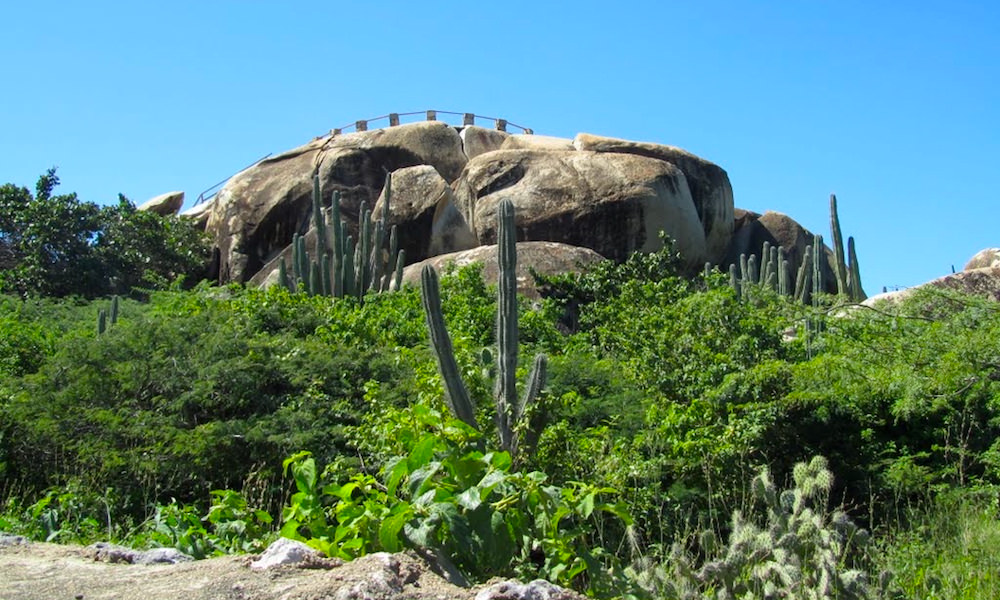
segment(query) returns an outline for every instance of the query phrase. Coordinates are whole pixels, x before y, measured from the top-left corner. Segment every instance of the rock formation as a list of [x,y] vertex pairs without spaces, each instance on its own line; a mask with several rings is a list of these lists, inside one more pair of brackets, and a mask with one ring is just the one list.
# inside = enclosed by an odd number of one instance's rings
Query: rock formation
[[553,242],[589,249],[590,253],[621,261],[634,251],[655,251],[661,247],[660,231],[673,238],[689,271],[699,270],[705,261],[723,263],[734,226],[732,189],[725,171],[716,165],[675,147],[580,134],[574,139],[509,133],[472,126],[455,127],[437,120],[318,138],[300,147],[262,161],[231,178],[210,205],[199,207],[192,216],[204,219],[206,230],[215,238],[218,281],[268,283],[282,255],[287,257],[293,236],[300,233],[315,248],[315,234],[310,239],[312,179],[318,177],[323,191],[322,204],[329,207],[334,193],[340,195],[342,216],[356,237],[362,203],[369,209],[379,209],[387,173],[393,174],[389,224],[397,226],[400,245],[409,264],[495,242],[495,211],[500,198],[510,198],[517,208],[518,241]]
[[138,207],[138,210],[149,211],[164,216],[172,216],[177,214],[180,210],[184,202],[185,195],[183,191],[173,191],[153,197]]

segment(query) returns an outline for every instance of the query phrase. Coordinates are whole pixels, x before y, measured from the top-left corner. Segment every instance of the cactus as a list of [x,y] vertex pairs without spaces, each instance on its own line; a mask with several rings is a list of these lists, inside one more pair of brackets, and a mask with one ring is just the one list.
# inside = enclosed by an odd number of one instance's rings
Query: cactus
[[768,273],[771,246],[770,242],[766,241],[763,244],[761,255],[759,276],[755,281],[760,285],[764,285],[766,281]]
[[389,215],[389,206],[391,199],[391,175],[387,175],[385,187],[385,199],[380,218],[373,223],[371,212],[363,202],[360,210],[359,239],[356,245],[347,233],[347,225],[341,220],[339,191],[332,194],[330,210],[324,211],[322,204],[322,192],[318,176],[313,177],[312,223],[316,233],[316,258],[310,258],[306,249],[305,238],[297,233],[292,238],[292,276],[290,280],[283,259],[279,266],[279,283],[291,292],[302,291],[315,295],[324,295],[336,297],[355,296],[362,302],[366,293],[387,291],[394,279],[396,289],[400,287],[402,267],[406,256],[398,247],[396,227],[392,227],[390,235],[390,249],[387,256],[383,247]]
[[812,257],[812,300],[814,305],[817,302],[821,294],[825,293],[824,262],[824,246],[822,236],[817,234],[814,238]]
[[109,322],[111,326],[116,325],[118,320],[120,307],[120,299],[118,295],[114,295],[111,301],[109,315]]
[[[494,386],[495,422],[500,438],[501,449],[508,452],[515,461],[531,450],[541,430],[530,425],[528,412],[545,384],[547,372],[547,357],[542,353],[535,357],[523,397],[518,401],[516,386],[516,374],[518,359],[518,319],[516,267],[517,261],[514,207],[507,199],[500,203],[498,213],[498,304],[496,322],[497,349],[496,353],[496,378]],[[449,406],[456,417],[475,427],[474,419],[468,418],[472,403],[458,373],[450,341],[442,318],[436,272],[429,266],[425,266],[422,275],[422,298],[431,340],[445,387]]]
[[807,246],[803,254],[803,258],[796,279],[794,300],[803,304],[808,304],[811,298],[812,284],[813,262],[812,258],[813,254],[813,246]]
[[429,265],[424,265],[421,274],[421,296],[431,344],[444,385],[446,402],[454,415],[471,427],[478,429],[475,417],[474,405],[463,381],[455,358],[452,343],[443,320],[437,272]]
[[735,262],[734,264],[730,264],[729,271],[730,284],[733,289],[735,293],[737,298],[741,298],[741,292],[740,281],[737,275],[737,268]]
[[104,334],[106,330],[107,324],[107,313],[105,309],[100,309],[98,314],[97,323],[97,335],[99,336]]
[[861,302],[865,300],[867,296],[862,287],[857,257],[855,248],[854,237],[848,237],[848,252],[850,263],[848,271],[849,277],[849,282],[848,287],[850,299],[855,302]]
[[830,215],[832,239],[834,255],[834,260],[833,271],[837,282],[838,294],[845,296],[849,296],[848,287],[848,274],[845,261],[844,246],[837,208],[837,200],[835,194],[830,194]]
[[780,267],[778,271],[778,292],[783,296],[789,297],[792,296],[792,285],[789,262],[789,261],[781,257],[780,262]]

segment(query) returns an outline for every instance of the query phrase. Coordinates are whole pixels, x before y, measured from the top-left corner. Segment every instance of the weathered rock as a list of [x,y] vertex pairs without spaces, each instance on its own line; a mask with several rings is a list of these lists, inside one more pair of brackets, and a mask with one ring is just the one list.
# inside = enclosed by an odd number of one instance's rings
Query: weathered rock
[[869,306],[875,306],[881,303],[897,303],[911,296],[920,290],[931,289],[953,290],[996,301],[1000,301],[1000,267],[983,267],[970,269],[946,275],[923,284],[902,290],[891,291],[869,297],[862,304]]
[[1000,267],[1000,248],[987,248],[974,255],[966,264],[963,270],[970,270],[982,268]]
[[505,139],[500,149],[505,150],[539,150],[562,151],[571,151],[575,150],[573,140],[565,138],[531,134],[514,134]]
[[661,230],[675,240],[677,249],[689,267],[700,268],[706,257],[705,237],[683,173],[670,163],[656,159],[626,154],[571,151],[500,150],[481,155],[469,161],[461,178],[454,185],[459,207],[481,244],[493,243],[496,238],[496,210],[501,199],[509,199],[515,204],[518,239],[530,241],[554,241],[589,248],[610,259],[622,261],[635,251],[651,252],[662,247]]
[[[399,247],[404,250],[407,264],[420,261],[432,256],[474,248],[479,244],[456,205],[452,189],[433,167],[423,165],[400,169],[392,173],[392,192],[387,231],[395,224],[399,241]],[[373,220],[380,217],[385,199],[384,189],[372,211]]]
[[[739,264],[741,254],[755,255],[760,259],[764,242],[784,249],[785,259],[789,261],[790,276],[795,277],[801,264],[806,247],[813,243],[814,235],[793,219],[782,213],[767,210],[763,215],[741,209],[735,209],[734,229],[731,244],[724,260],[721,264],[725,270],[731,264]],[[831,265],[833,258],[832,252],[824,243],[824,252],[827,259],[824,265],[824,275],[828,293],[837,293],[837,286]]]
[[183,205],[185,195],[183,191],[173,191],[153,197],[138,207],[138,210],[152,212],[164,216],[169,216],[176,215],[180,210]]
[[270,544],[266,550],[255,560],[250,563],[250,568],[254,570],[264,570],[286,565],[293,565],[312,568],[322,567],[329,568],[343,564],[342,560],[326,558],[322,553],[301,541],[284,538],[280,538]]
[[466,162],[460,137],[454,128],[442,122],[423,122],[376,130],[317,139],[299,148],[265,160],[233,177],[218,194],[206,229],[214,235],[220,256],[219,281],[245,281],[290,244],[294,232],[305,233],[309,226],[313,175],[318,174],[324,191],[323,204],[329,206],[334,191],[341,193],[342,211],[349,226],[356,227],[361,204],[374,205],[383,187],[386,173],[409,166],[430,165],[448,182],[457,178]]
[[[518,262],[516,272],[517,276],[518,290],[521,294],[534,298],[539,296],[530,272],[533,270],[540,274],[548,275],[573,272],[580,272],[605,259],[600,255],[589,249],[552,242],[518,242],[517,247]],[[429,264],[441,272],[451,265],[460,268],[476,262],[483,263],[483,279],[489,284],[496,284],[498,276],[498,268],[496,260],[497,246],[494,244],[460,252],[438,256],[410,265],[404,270],[403,279],[404,284],[419,285],[421,270],[425,264]]]
[[94,560],[116,563],[150,565],[159,564],[175,564],[192,561],[193,557],[173,548],[156,548],[148,550],[137,550],[122,546],[105,542],[99,542],[87,547],[87,551],[91,552]]
[[474,126],[466,126],[461,130],[460,134],[463,144],[463,149],[468,159],[473,158],[481,154],[499,149],[510,134],[501,131]]
[[586,597],[573,591],[556,585],[544,580],[537,580],[527,583],[522,583],[514,581],[505,581],[493,584],[477,593],[474,600],[584,600]]
[[236,175],[227,182],[215,198],[207,224],[206,230],[215,237],[215,244],[219,251],[219,281],[223,283],[231,281],[244,282],[291,242],[293,234],[306,229],[311,210],[312,178],[316,165],[320,158],[324,140],[317,139],[301,147],[264,160]]
[[636,142],[581,133],[575,137],[573,144],[576,150],[633,154],[667,161],[676,166],[684,173],[698,217],[702,224],[706,240],[707,260],[716,263],[723,261],[733,229],[734,215],[733,191],[726,171],[717,165],[679,148],[660,144]]
[[204,231],[205,230],[216,200],[216,196],[204,202],[195,205],[180,213],[182,217],[188,218],[192,220],[195,226]]

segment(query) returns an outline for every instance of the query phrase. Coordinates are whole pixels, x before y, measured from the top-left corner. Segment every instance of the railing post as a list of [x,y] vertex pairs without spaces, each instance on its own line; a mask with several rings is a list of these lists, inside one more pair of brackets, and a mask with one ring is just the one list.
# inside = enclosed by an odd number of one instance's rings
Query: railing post
[[432,110],[427,110],[426,113],[426,120],[429,121],[435,121],[437,120],[436,111]]
[[534,133],[532,129],[528,128],[524,128],[523,131],[524,134],[530,135]]
[[473,126],[475,123],[475,115],[472,113],[464,113],[463,118],[463,126]]
[[397,113],[390,113],[389,116],[389,126],[391,127],[398,126],[399,124],[399,114]]
[[360,121],[356,121],[355,126],[356,131],[361,132],[367,131],[367,121],[363,120],[358,120]]
[[342,130],[340,128],[336,128],[332,130],[332,134],[333,136],[337,136],[341,134],[342,132]]
[[507,121],[504,119],[496,119],[495,126],[496,130],[503,132],[506,132],[507,126]]

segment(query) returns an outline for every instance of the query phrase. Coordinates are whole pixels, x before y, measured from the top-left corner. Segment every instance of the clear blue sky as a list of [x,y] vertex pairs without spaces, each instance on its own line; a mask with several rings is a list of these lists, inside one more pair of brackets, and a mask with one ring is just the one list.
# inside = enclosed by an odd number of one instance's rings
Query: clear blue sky
[[828,237],[827,197],[837,192],[844,234],[855,236],[867,291],[917,284],[960,267],[979,249],[1000,245],[995,209],[1000,156],[1000,2],[809,1],[509,2],[230,2],[170,2],[5,2],[0,50],[0,181],[29,186],[50,166],[58,166],[64,192],[77,191],[83,199],[106,204],[122,193],[138,203],[167,190],[184,189],[190,205],[199,192],[270,152],[280,152],[356,119],[414,110],[439,109],[502,117],[549,135],[572,137],[579,131],[681,146],[721,165],[730,175],[738,208],[782,211]]

